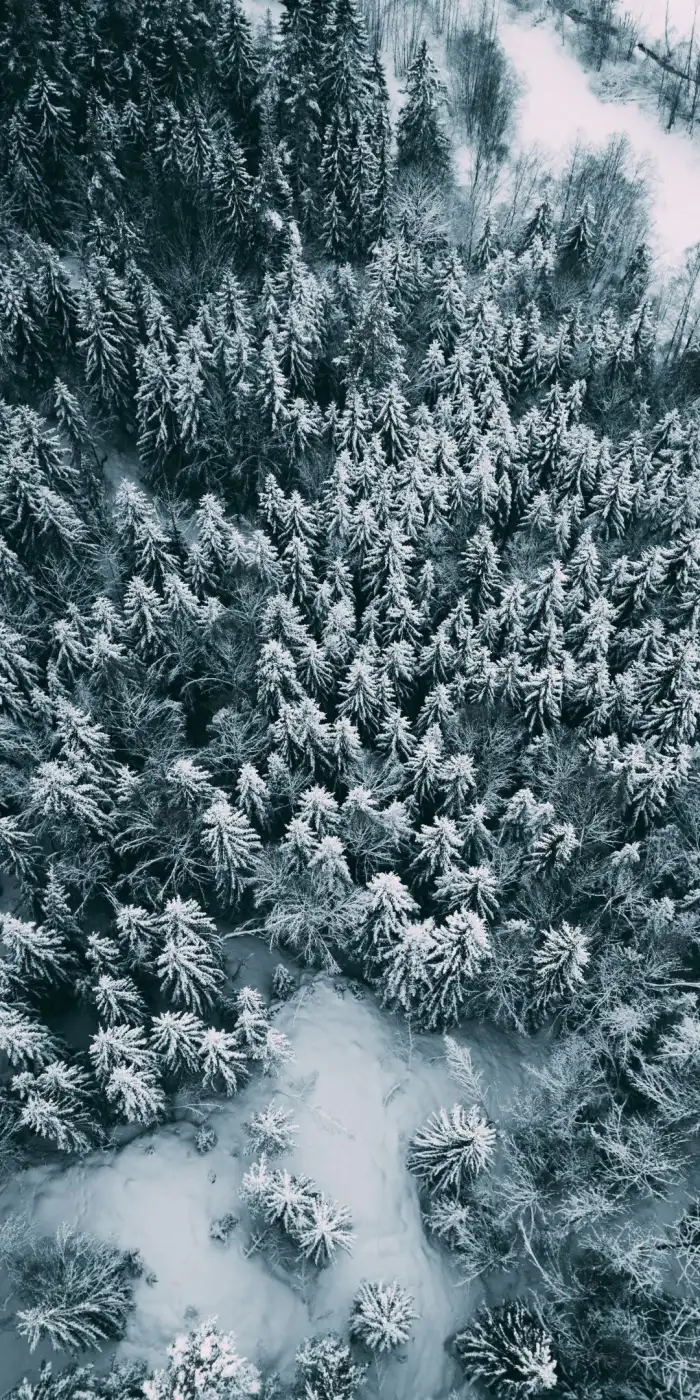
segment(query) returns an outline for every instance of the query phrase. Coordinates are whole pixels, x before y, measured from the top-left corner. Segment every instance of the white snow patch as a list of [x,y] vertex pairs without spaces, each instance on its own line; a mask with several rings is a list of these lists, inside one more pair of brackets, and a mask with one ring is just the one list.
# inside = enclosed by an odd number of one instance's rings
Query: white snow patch
[[389,101],[389,112],[392,128],[395,129],[398,115],[405,101],[404,81],[398,78],[393,62],[388,42],[380,54],[383,65]]
[[269,12],[273,21],[278,24],[282,11],[280,0],[242,0],[242,7],[249,19],[255,24],[263,25]]
[[648,166],[652,215],[657,257],[665,264],[679,263],[685,250],[700,239],[700,147],[681,131],[664,132],[655,116],[631,104],[604,102],[594,94],[585,73],[548,20],[531,25],[526,17],[508,18],[504,15],[500,20],[499,33],[504,49],[526,88],[520,102],[515,144],[518,151],[537,145],[552,168],[561,169],[573,143],[580,138],[585,144],[602,147],[613,135],[626,134],[636,159]]
[[453,163],[455,178],[458,186],[463,187],[467,185],[469,180],[473,161],[473,153],[471,147],[466,143],[459,143],[453,147]]
[[[408,1141],[432,1110],[460,1099],[460,1089],[448,1076],[440,1036],[409,1037],[406,1026],[387,1017],[369,994],[357,1000],[345,982],[335,984],[322,975],[308,981],[280,1011],[275,1021],[291,1038],[297,1058],[280,1080],[255,1080],[237,1100],[220,1102],[211,1120],[220,1140],[206,1157],[194,1151],[192,1124],[174,1124],[135,1140],[118,1152],[100,1153],[67,1168],[44,1166],[30,1169],[8,1185],[0,1199],[0,1217],[26,1210],[35,1225],[49,1233],[63,1220],[140,1251],[157,1281],[137,1283],[137,1306],[118,1354],[162,1365],[169,1342],[197,1316],[217,1315],[222,1326],[235,1332],[241,1351],[259,1364],[291,1374],[295,1349],[305,1336],[332,1330],[346,1332],[352,1298],[360,1281],[397,1278],[414,1293],[420,1318],[408,1346],[368,1374],[370,1394],[381,1381],[382,1400],[445,1395],[458,1379],[443,1342],[468,1316],[475,1297],[459,1283],[450,1258],[431,1244],[422,1229],[416,1185],[404,1166]],[[343,1256],[301,1293],[282,1275],[273,1276],[261,1255],[245,1256],[250,1230],[237,1190],[248,1165],[244,1120],[271,1099],[293,1110],[300,1129],[294,1153],[280,1161],[313,1177],[322,1188],[351,1209],[357,1238],[352,1256]],[[465,1035],[486,1089],[488,1110],[497,1122],[529,1063],[539,1057],[539,1046],[483,1027],[470,1028]],[[21,1340],[10,1336],[0,1350],[0,1394],[37,1366],[41,1352],[31,1358]],[[209,1239],[210,1222],[230,1211],[242,1217],[226,1247]]]
[[122,451],[111,444],[105,449],[103,472],[110,494],[114,495],[125,480],[145,492],[149,498],[153,500],[153,493],[146,485],[143,479],[143,471],[137,452],[133,449]]
[[667,22],[670,37],[681,39],[689,37],[695,20],[698,15],[698,0],[626,0],[622,11],[630,14],[643,28],[648,37],[655,39],[663,38]]

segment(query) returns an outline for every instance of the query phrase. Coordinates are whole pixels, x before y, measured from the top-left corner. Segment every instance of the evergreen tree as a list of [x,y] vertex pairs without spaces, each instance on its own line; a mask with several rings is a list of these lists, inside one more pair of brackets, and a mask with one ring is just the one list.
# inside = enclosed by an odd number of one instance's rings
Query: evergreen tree
[[246,1076],[245,1053],[241,1050],[236,1034],[211,1027],[203,1030],[199,1046],[203,1087],[222,1089],[228,1097],[238,1093],[242,1079]]
[[261,1152],[268,1156],[285,1153],[294,1148],[294,1135],[299,1131],[298,1126],[290,1121],[293,1112],[275,1106],[272,1102],[266,1108],[255,1113],[246,1125],[246,1129],[250,1138],[252,1151]]
[[412,917],[418,912],[418,906],[398,875],[383,872],[373,876],[367,887],[367,899],[361,929],[357,936],[361,951],[365,975],[370,979],[378,975],[390,957]]
[[199,1014],[216,1003],[223,978],[221,963],[221,942],[212,920],[207,917],[194,900],[183,901],[179,896],[169,901],[158,921],[159,932],[162,940],[162,949],[156,960],[157,973],[163,990],[188,1010]]
[[0,1000],[0,1050],[7,1058],[11,1066],[23,1068],[33,1066],[40,1070],[59,1057],[58,1043],[46,1025],[35,1019],[19,1007]]
[[168,1073],[178,1076],[182,1074],[195,1074],[200,1068],[200,1048],[205,1030],[205,1024],[191,1012],[166,1011],[153,1018],[150,1031],[150,1045],[162,1061]]
[[493,955],[487,930],[483,920],[479,915],[470,911],[449,914],[444,926],[434,926],[431,946],[426,959],[426,978],[428,990],[423,1004],[419,1009],[419,1018],[431,1027],[456,1025],[463,1013],[474,985],[484,966]]
[[281,128],[292,155],[294,191],[302,229],[313,231],[317,225],[319,214],[319,198],[318,179],[322,145],[322,116],[320,102],[320,84],[322,79],[320,34],[312,0],[295,0],[294,4],[284,4],[280,25],[282,40],[280,54],[280,78]]
[[371,89],[369,59],[365,27],[354,0],[335,0],[323,49],[322,76],[319,91],[322,136],[321,187],[323,206],[323,240],[332,256],[342,258],[362,252],[371,239],[377,183],[377,173],[371,139]]
[[217,19],[213,40],[216,74],[224,104],[237,129],[238,139],[254,167],[260,135],[259,97],[262,79],[260,59],[255,43],[252,25],[239,0],[223,0],[218,6]]
[[190,1395],[207,1394],[215,1390],[223,1400],[241,1400],[259,1394],[261,1387],[260,1375],[256,1367],[239,1354],[233,1334],[221,1332],[214,1319],[209,1319],[188,1334],[178,1337],[169,1349],[167,1369],[156,1371],[146,1383],[148,1400],[175,1400],[183,1391]]
[[532,956],[537,984],[537,996],[539,1004],[545,1006],[574,991],[583,980],[584,972],[590,958],[588,939],[581,929],[564,922],[560,929],[551,929],[545,934],[542,945]]
[[367,131],[367,140],[375,162],[373,174],[371,196],[371,215],[369,223],[369,243],[379,242],[387,236],[390,211],[389,207],[393,184],[392,132],[389,111],[389,99],[384,66],[376,49],[371,59],[370,78],[370,104]]
[[388,1283],[363,1283],[354,1298],[350,1326],[352,1336],[363,1342],[373,1351],[384,1352],[406,1343],[410,1335],[411,1325],[418,1315],[413,1311],[413,1297],[395,1281]]
[[536,238],[540,240],[543,247],[548,246],[553,234],[553,221],[550,201],[546,198],[537,204],[533,214],[527,222],[523,232],[520,248],[521,253],[531,248]]
[[217,888],[221,896],[228,902],[233,903],[239,897],[245,876],[250,875],[254,867],[254,859],[260,848],[260,840],[244,813],[235,810],[224,796],[219,796],[205,812],[202,819],[204,829],[203,842],[206,851],[213,863]]
[[519,1299],[495,1309],[482,1308],[471,1327],[455,1337],[455,1350],[468,1375],[484,1380],[488,1387],[510,1400],[524,1400],[528,1397],[544,1394],[557,1388],[559,1380],[556,1360],[552,1353],[552,1340],[537,1316],[532,1314]]
[[631,309],[639,305],[645,298],[648,290],[651,273],[651,259],[649,249],[645,243],[641,243],[636,247],[625,268],[621,281],[621,289],[623,294],[625,307]]
[[494,1128],[475,1106],[467,1112],[460,1105],[454,1105],[449,1113],[443,1108],[429,1119],[425,1127],[418,1132],[412,1140],[408,1158],[409,1169],[433,1192],[457,1191],[488,1165],[493,1154],[496,1137]]
[[421,39],[406,76],[406,101],[400,111],[397,127],[398,160],[399,168],[417,168],[429,176],[438,179],[444,177],[450,166],[450,147],[440,110],[446,99],[446,94],[434,62],[428,51],[426,39]]
[[564,234],[560,249],[560,255],[564,265],[574,271],[583,272],[589,270],[596,248],[596,231],[595,212],[591,201],[588,197],[578,212],[573,221]]
[[2,943],[8,949],[10,975],[19,985],[40,993],[65,983],[70,975],[75,972],[75,964],[69,947],[61,929],[22,920],[10,915],[5,915],[2,922]]
[[354,1400],[355,1393],[364,1380],[365,1368],[354,1363],[349,1347],[333,1334],[305,1340],[297,1353],[296,1362],[300,1393],[312,1400]]
[[474,250],[473,261],[476,268],[483,271],[496,257],[501,248],[493,224],[492,216],[488,214],[485,221],[484,226]]
[[79,315],[81,334],[78,345],[85,358],[86,379],[89,387],[97,394],[100,405],[108,411],[118,412],[126,407],[133,391],[134,360],[137,340],[137,325],[135,313],[125,288],[103,259],[95,258],[90,279],[84,286]]
[[252,181],[248,171],[243,148],[231,133],[226,130],[214,149],[211,182],[215,200],[226,231],[233,235],[240,248],[245,248],[250,238],[250,209],[252,197]]
[[13,1079],[13,1087],[23,1102],[18,1121],[21,1127],[45,1139],[60,1152],[83,1154],[91,1149],[97,1134],[90,1113],[88,1076],[80,1069],[61,1060],[56,1060],[35,1076],[26,1071]]

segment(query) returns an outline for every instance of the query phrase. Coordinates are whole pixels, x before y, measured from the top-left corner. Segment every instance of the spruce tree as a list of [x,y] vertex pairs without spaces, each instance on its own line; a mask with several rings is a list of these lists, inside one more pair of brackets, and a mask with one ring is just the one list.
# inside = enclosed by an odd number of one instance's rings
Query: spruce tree
[[282,38],[280,49],[280,127],[292,155],[293,183],[296,205],[302,229],[312,232],[317,228],[319,214],[319,169],[322,150],[322,117],[320,101],[320,84],[322,77],[322,37],[317,28],[317,20],[312,0],[295,0],[284,5],[280,26]]
[[371,141],[371,91],[369,58],[365,27],[354,0],[335,0],[323,50],[322,77],[319,93],[323,139],[322,150],[321,183],[323,203],[323,239],[328,251],[337,258],[362,255],[369,243],[377,176]]
[[255,43],[253,28],[240,0],[221,0],[218,10],[213,46],[216,76],[224,105],[235,127],[236,139],[244,151],[252,171],[256,168],[260,134],[259,100],[262,77],[260,59]]
[[351,1335],[375,1352],[386,1352],[407,1342],[411,1333],[412,1323],[418,1316],[413,1310],[413,1297],[395,1281],[388,1283],[363,1283],[354,1298],[350,1326]]
[[370,243],[379,242],[387,236],[389,223],[389,203],[393,187],[393,173],[392,131],[389,113],[389,98],[384,67],[379,52],[375,50],[371,62],[369,78],[370,84],[370,98],[366,137],[374,162],[371,196]]
[[401,169],[416,168],[428,176],[439,180],[447,173],[450,163],[450,143],[441,115],[441,108],[447,97],[435,64],[427,49],[427,41],[422,39],[406,75],[406,101],[399,114],[397,128],[398,162]]
[[468,1376],[481,1379],[506,1400],[528,1400],[532,1396],[540,1396],[558,1388],[559,1380],[556,1360],[552,1352],[552,1339],[537,1316],[533,1314],[520,1299],[493,1309],[482,1308],[470,1326],[455,1338],[456,1353]]
[[596,225],[594,208],[591,199],[587,197],[563,236],[560,249],[560,255],[563,266],[575,272],[584,273],[589,270],[596,248]]

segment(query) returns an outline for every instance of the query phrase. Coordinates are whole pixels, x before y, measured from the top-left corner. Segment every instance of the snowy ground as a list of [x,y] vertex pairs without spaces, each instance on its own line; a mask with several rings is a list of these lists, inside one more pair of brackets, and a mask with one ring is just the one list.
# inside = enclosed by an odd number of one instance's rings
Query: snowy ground
[[[641,110],[635,103],[604,101],[593,92],[589,78],[548,19],[533,24],[531,16],[502,11],[499,27],[500,38],[504,48],[525,89],[519,104],[515,144],[517,152],[537,145],[542,151],[545,165],[561,169],[573,144],[579,136],[585,143],[602,147],[613,134],[626,134],[635,157],[647,167],[657,254],[660,265],[678,265],[686,248],[700,240],[700,142],[679,131],[665,133],[655,112]],[[658,9],[661,0],[641,0]]]
[[626,0],[622,7],[639,22],[647,36],[652,39],[663,38],[667,19],[670,37],[685,38],[690,35],[694,21],[699,10],[698,0]]
[[[65,1220],[140,1251],[157,1281],[137,1283],[137,1306],[119,1354],[162,1364],[168,1342],[193,1319],[217,1314],[222,1325],[233,1330],[245,1355],[289,1375],[300,1339],[319,1331],[346,1330],[352,1297],[360,1281],[397,1278],[414,1293],[420,1318],[409,1346],[369,1375],[369,1395],[381,1385],[382,1400],[446,1395],[458,1378],[443,1342],[468,1315],[475,1298],[461,1286],[448,1256],[433,1248],[423,1232],[415,1184],[404,1166],[408,1140],[432,1110],[460,1099],[460,1091],[447,1075],[439,1036],[410,1040],[404,1027],[379,1009],[369,994],[358,999],[346,983],[308,977],[294,999],[282,1008],[277,1024],[290,1036],[297,1058],[278,1080],[256,1080],[235,1101],[221,1101],[210,1120],[219,1136],[216,1148],[204,1157],[195,1152],[193,1124],[179,1123],[138,1138],[118,1152],[97,1155],[69,1168],[37,1166],[9,1185],[0,1199],[0,1218],[22,1210],[47,1233]],[[261,1256],[245,1257],[250,1230],[237,1192],[248,1163],[244,1120],[271,1099],[292,1109],[300,1130],[295,1151],[281,1162],[314,1178],[323,1189],[351,1208],[357,1239],[352,1256],[345,1256],[300,1292],[298,1282],[272,1274]],[[476,1027],[465,1034],[486,1089],[488,1110],[498,1122],[514,1088],[526,1076],[524,1048],[513,1038]],[[39,1363],[9,1329],[0,1335],[0,1394]],[[226,1247],[209,1239],[210,1222],[230,1211],[242,1216]]]

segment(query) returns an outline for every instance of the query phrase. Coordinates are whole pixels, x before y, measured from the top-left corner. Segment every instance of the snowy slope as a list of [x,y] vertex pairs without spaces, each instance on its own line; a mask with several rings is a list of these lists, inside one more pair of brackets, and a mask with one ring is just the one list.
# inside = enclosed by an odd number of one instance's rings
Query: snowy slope
[[[221,1101],[211,1120],[220,1141],[208,1156],[197,1155],[190,1123],[171,1125],[132,1142],[119,1152],[99,1154],[66,1169],[44,1165],[28,1171],[0,1195],[0,1220],[25,1209],[39,1228],[49,1232],[65,1220],[140,1251],[157,1281],[137,1284],[137,1307],[120,1354],[162,1364],[168,1344],[196,1316],[218,1315],[221,1325],[234,1331],[244,1355],[289,1375],[299,1341],[317,1331],[346,1331],[352,1298],[360,1281],[397,1278],[414,1293],[420,1318],[409,1346],[369,1374],[369,1396],[381,1380],[382,1400],[404,1400],[446,1393],[458,1378],[443,1342],[467,1317],[475,1296],[460,1285],[449,1257],[432,1246],[423,1232],[415,1183],[404,1166],[408,1141],[432,1110],[460,1099],[460,1091],[447,1074],[440,1037],[424,1036],[414,1040],[367,995],[358,1001],[347,985],[311,977],[275,1022],[291,1039],[297,1058],[280,1080],[256,1080],[235,1101]],[[248,1166],[244,1120],[271,1100],[292,1109],[300,1130],[295,1151],[281,1163],[309,1175],[352,1212],[357,1239],[352,1256],[343,1256],[301,1295],[285,1277],[272,1275],[261,1256],[245,1257],[250,1231],[237,1189]],[[516,1038],[475,1027],[467,1035],[475,1066],[482,1073],[490,1113],[498,1123],[515,1085],[525,1077],[525,1055]],[[0,1395],[37,1363],[24,1344],[6,1334],[0,1345]],[[209,1240],[210,1222],[230,1211],[242,1217],[227,1246]],[[538,1045],[528,1042],[528,1062],[537,1057]]]

